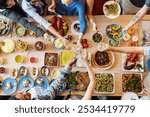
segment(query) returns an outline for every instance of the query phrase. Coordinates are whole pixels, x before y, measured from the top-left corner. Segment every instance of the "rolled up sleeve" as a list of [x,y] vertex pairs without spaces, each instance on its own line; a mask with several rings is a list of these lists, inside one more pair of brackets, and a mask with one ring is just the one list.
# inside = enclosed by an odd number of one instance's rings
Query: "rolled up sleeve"
[[85,12],[84,3],[78,3],[77,9],[78,9],[79,18],[80,26],[80,33],[83,33],[84,34],[86,30],[87,25],[85,16]]
[[150,0],[146,0],[145,5],[146,3],[146,6],[150,7]]
[[13,20],[13,21],[18,23],[22,25],[24,27],[28,29],[34,30],[33,31],[41,36],[43,36],[45,32],[40,28],[36,26],[35,25],[24,18],[19,14],[18,13],[11,10],[12,9],[6,9],[8,10],[4,10],[4,11],[0,13],[1,14],[5,16],[11,20]]
[[48,29],[51,25],[51,23],[50,23],[45,19],[37,13],[36,13],[34,8],[29,4],[27,4],[24,2],[23,1],[22,6],[23,8],[26,13],[30,16],[37,22],[41,25],[46,29],[48,30]]
[[150,56],[150,46],[148,47],[144,47],[144,55],[146,56]]

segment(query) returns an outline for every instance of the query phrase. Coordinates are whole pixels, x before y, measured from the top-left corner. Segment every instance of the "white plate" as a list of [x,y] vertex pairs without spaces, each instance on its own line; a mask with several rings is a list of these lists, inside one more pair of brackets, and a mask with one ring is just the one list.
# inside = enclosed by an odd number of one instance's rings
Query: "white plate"
[[74,25],[76,24],[80,24],[79,21],[80,20],[78,20],[74,21],[71,25],[71,30],[73,34],[78,35],[80,34],[80,30],[79,32],[74,29]]
[[137,72],[144,72],[144,57],[143,55],[139,55],[140,59],[140,61],[137,61],[136,65],[137,64],[141,64],[143,68],[143,69],[140,69],[140,71],[136,68],[137,69],[125,70],[124,67],[124,63],[126,62],[127,56],[129,54],[122,53],[122,70],[124,71]]
[[[116,18],[120,15],[121,11],[121,7],[120,7],[119,3],[118,3],[114,1],[109,1],[105,2],[105,4],[103,6],[103,12],[107,18],[111,19],[115,19]],[[118,14],[116,15],[107,15],[107,13],[105,5],[107,5],[114,4],[115,2],[118,6]]]
[[107,65],[103,66],[99,66],[95,61],[95,53],[92,57],[92,62],[95,67],[101,70],[106,70],[110,69],[113,65],[115,61],[115,57],[113,52],[112,51],[108,51],[110,58],[110,63]]

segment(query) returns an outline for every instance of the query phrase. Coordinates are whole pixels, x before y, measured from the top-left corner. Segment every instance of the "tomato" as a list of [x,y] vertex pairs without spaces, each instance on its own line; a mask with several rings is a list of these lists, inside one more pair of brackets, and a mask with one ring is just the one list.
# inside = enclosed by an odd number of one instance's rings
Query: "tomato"
[[83,39],[82,38],[81,43],[87,43],[87,39]]
[[83,48],[88,48],[89,47],[88,43],[84,43],[82,44]]

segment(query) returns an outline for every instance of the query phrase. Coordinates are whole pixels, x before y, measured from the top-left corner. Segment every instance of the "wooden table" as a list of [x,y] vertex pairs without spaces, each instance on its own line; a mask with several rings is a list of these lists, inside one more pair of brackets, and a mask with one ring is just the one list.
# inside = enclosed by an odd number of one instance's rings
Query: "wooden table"
[[[5,63],[2,65],[0,65],[8,69],[6,74],[0,74],[0,77],[4,78],[2,79],[9,77],[10,75],[10,71],[12,68],[16,68],[19,69],[21,65],[28,67],[29,69],[34,66],[38,67],[40,69],[44,64],[44,54],[47,52],[56,52],[60,53],[62,51],[59,51],[56,49],[52,47],[51,43],[49,43],[41,37],[36,38],[30,37],[32,36],[26,35],[26,36],[21,38],[17,38],[13,30],[12,35],[10,34],[6,37],[0,37],[0,40],[7,38],[11,38],[16,41],[18,39],[28,42],[29,46],[30,46],[33,47],[34,43],[37,41],[43,41],[46,45],[46,46],[45,50],[41,51],[35,51],[35,49],[33,48],[32,47],[30,52],[30,47],[29,48],[28,50],[23,52],[15,51],[13,53],[7,54],[1,53],[1,55],[0,56],[5,59]],[[121,54],[119,53],[114,53],[115,57],[115,62],[113,66],[108,70],[103,71],[99,69],[92,65],[92,69],[93,69],[95,73],[114,73],[115,77],[115,93],[111,94],[92,94],[94,95],[101,96],[99,95],[114,96],[121,96],[122,94],[122,81],[121,74],[124,73],[128,73],[121,70]],[[117,23],[123,26],[127,25],[132,18],[134,16],[127,15],[129,16],[127,16],[123,15],[125,16],[120,16],[119,18],[112,20],[108,19],[104,16],[95,16],[95,20],[96,20],[98,26],[98,30],[102,31],[102,33],[104,37],[104,42],[108,43],[108,40],[105,34],[105,27],[110,24]],[[89,51],[93,54],[96,50],[96,45],[92,42],[91,38],[93,33],[92,30],[92,25],[88,22],[86,33],[85,32],[84,38],[86,38],[89,40],[90,48],[89,46]],[[72,34],[70,27],[70,26],[73,21],[79,19],[76,17],[72,17],[69,16],[64,18],[68,21],[69,29],[69,30],[67,34],[73,35],[73,37],[74,41],[78,39],[78,37]],[[23,64],[19,64],[15,63],[14,58],[17,54],[19,54],[23,55],[25,60],[24,60]],[[140,45],[142,42],[141,43],[142,37],[142,31],[141,22],[139,22],[135,27],[138,29],[136,33],[140,38]],[[38,60],[38,62],[34,64],[30,63],[29,59],[33,56],[36,57]],[[72,71],[78,71],[76,70],[85,71],[87,70],[84,68],[73,67]],[[84,92],[80,91],[71,91],[72,94],[77,94],[84,95]],[[120,46],[125,46],[123,41],[122,40]],[[50,75],[46,78],[50,81],[51,79]],[[1,91],[0,91],[0,95],[6,95]],[[58,69],[62,70],[64,68],[62,67],[58,67]],[[67,95],[65,94],[69,92],[65,92],[61,95]],[[146,16],[147,19],[150,19],[150,16]],[[143,73],[143,78],[146,73],[146,72]],[[54,69],[55,68],[50,68],[50,70]],[[16,79],[19,80],[19,78]],[[53,16],[48,16],[51,17]]]

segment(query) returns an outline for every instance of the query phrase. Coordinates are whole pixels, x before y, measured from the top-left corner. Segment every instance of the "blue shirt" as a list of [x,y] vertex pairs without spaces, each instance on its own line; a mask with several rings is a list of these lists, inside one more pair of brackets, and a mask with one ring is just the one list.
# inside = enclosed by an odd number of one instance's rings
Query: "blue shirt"
[[73,0],[72,3],[67,6],[63,4],[62,4],[61,0],[56,0],[56,11],[58,14],[65,15],[72,15],[76,16],[74,15],[79,15],[80,29],[80,33],[85,33],[86,28],[86,24],[85,11],[85,1],[83,0]]

